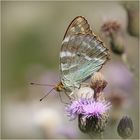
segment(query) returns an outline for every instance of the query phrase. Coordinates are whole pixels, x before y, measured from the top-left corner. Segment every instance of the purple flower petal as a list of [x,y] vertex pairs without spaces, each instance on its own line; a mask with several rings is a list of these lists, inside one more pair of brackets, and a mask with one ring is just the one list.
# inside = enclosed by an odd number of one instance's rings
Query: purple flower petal
[[67,114],[71,121],[72,120],[74,119],[80,114],[86,115],[84,116],[87,117],[87,118],[93,116],[99,117],[104,113],[109,110],[111,105],[110,102],[104,101],[96,101],[93,99],[86,99],[80,98],[82,99],[72,101],[72,103],[67,106],[66,109]]

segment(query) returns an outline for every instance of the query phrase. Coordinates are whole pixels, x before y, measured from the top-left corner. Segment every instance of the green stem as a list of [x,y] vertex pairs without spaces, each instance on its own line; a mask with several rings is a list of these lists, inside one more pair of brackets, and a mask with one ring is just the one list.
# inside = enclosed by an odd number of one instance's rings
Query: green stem
[[126,53],[122,54],[122,59],[123,61],[131,72],[132,72],[133,74],[134,70],[133,66],[132,66],[129,64],[127,55],[125,54]]
[[101,132],[100,135],[100,139],[104,139],[103,132]]

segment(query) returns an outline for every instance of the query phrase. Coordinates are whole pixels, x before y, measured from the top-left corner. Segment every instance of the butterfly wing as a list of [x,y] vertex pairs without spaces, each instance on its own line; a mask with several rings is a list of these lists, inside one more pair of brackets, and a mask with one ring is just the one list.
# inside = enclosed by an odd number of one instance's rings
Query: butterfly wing
[[77,34],[69,36],[63,40],[62,44],[63,50],[60,54],[61,62],[60,66],[61,72],[61,80],[65,87],[69,88],[69,89],[73,90],[74,87],[79,87],[81,82],[85,81],[90,76],[95,72],[96,72],[101,69],[102,65],[107,61],[109,56],[108,51],[108,49],[104,47],[103,43],[99,40],[98,40],[96,36],[92,35],[82,34]]
[[77,88],[81,85],[79,84],[84,81],[95,72],[101,69],[102,65],[107,61],[108,57],[108,49],[104,47],[104,46],[101,40],[97,39],[96,35],[93,34],[87,21],[84,17],[80,16],[78,16],[72,21],[68,27],[64,36],[60,53],[60,65],[61,77],[61,81],[65,87],[66,88],[72,91],[74,87],[75,88]]
[[81,16],[79,16],[74,19],[73,20],[69,25],[67,29],[63,39],[64,39],[68,36],[75,34],[81,33],[82,34],[92,34],[92,30],[90,29],[90,25],[89,25],[87,20],[83,17]]

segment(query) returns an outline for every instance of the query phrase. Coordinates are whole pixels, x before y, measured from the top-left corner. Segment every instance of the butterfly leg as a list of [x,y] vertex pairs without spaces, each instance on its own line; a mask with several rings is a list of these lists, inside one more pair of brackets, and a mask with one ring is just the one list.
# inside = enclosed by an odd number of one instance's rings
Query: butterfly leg
[[65,104],[69,104],[70,103],[66,103],[65,100],[64,102],[61,95],[59,91],[58,94],[59,92],[60,101]]
[[89,84],[87,83],[80,83],[79,89],[80,88],[83,86],[81,85],[85,86],[89,86]]
[[71,97],[66,93],[68,92],[64,91],[65,94],[71,101]]

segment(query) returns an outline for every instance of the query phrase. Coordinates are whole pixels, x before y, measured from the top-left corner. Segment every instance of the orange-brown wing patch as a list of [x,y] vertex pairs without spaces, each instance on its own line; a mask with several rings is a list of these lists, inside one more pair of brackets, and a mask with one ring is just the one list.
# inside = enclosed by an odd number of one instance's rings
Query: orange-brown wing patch
[[90,25],[89,25],[87,20],[83,17],[81,16],[79,16],[74,19],[72,21],[69,25],[67,29],[63,39],[67,36],[75,34],[80,34],[78,33],[85,34],[92,34],[92,30],[90,29]]

